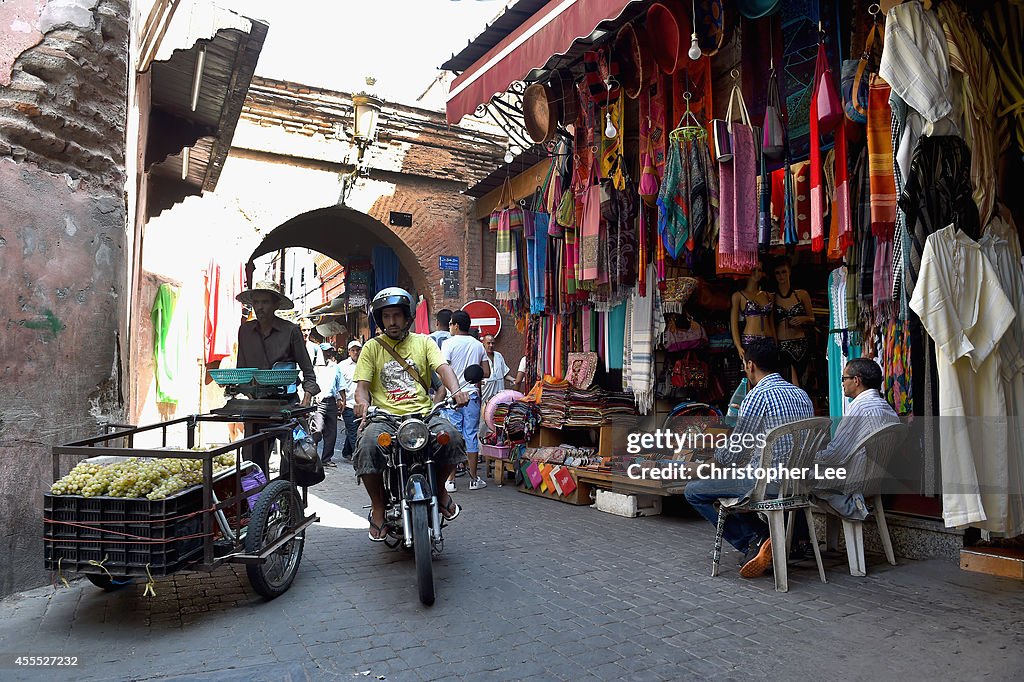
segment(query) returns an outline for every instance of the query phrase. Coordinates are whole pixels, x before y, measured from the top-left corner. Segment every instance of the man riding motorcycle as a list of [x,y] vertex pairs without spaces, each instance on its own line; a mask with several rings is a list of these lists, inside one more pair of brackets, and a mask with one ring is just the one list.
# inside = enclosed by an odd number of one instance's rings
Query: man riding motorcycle
[[[470,396],[461,391],[455,373],[443,359],[436,343],[429,336],[408,332],[413,322],[413,298],[406,290],[392,286],[379,292],[371,302],[371,315],[382,333],[364,345],[355,369],[355,416],[364,421],[364,427],[358,437],[353,462],[356,474],[361,478],[371,501],[369,540],[383,543],[387,534],[384,526],[386,502],[383,475],[385,460],[377,445],[378,436],[388,428],[386,424],[365,419],[371,401],[376,408],[393,415],[426,414],[432,409],[432,402],[427,392],[432,372],[436,372],[458,406],[467,405]],[[465,443],[460,433],[442,415],[435,415],[428,424],[432,432],[446,431],[449,437],[447,445],[441,446],[435,457],[439,480],[444,481],[466,457]],[[462,510],[441,486],[436,492],[440,513],[446,521],[453,521]]]

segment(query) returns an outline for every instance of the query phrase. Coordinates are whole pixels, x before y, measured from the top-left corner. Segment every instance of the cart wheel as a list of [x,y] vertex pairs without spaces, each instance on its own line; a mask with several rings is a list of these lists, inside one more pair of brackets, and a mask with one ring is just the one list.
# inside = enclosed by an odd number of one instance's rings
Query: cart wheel
[[424,503],[411,504],[411,510],[413,533],[413,540],[419,597],[421,602],[428,606],[434,604],[435,596],[432,566],[432,548],[428,515],[428,505]]
[[[258,554],[266,547],[287,534],[302,521],[302,502],[295,488],[288,481],[278,480],[272,482],[262,491],[247,527],[245,549],[247,554]],[[257,593],[269,599],[276,598],[289,589],[296,575],[303,550],[304,537],[296,537],[268,557],[264,563],[247,565],[247,572],[250,582]]]
[[84,575],[92,584],[106,591],[111,592],[116,591],[134,583],[134,580],[130,578],[123,578],[113,579],[109,576],[105,574],[87,574]]

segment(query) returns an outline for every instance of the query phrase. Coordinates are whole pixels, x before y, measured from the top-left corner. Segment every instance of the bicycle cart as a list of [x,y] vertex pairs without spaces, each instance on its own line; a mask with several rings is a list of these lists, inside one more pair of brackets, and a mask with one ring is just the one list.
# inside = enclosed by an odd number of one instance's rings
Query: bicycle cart
[[[250,400],[230,399],[224,408],[146,426],[108,425],[108,433],[52,448],[54,483],[60,480],[63,460],[72,458],[99,466],[124,462],[128,458],[149,458],[146,462],[165,460],[200,460],[201,482],[162,499],[47,493],[44,497],[44,567],[61,575],[64,570],[81,573],[94,584],[109,591],[144,578],[152,584],[153,579],[184,571],[213,571],[225,563],[244,564],[254,591],[271,600],[287,591],[295,578],[302,555],[306,528],[320,519],[314,514],[306,514],[307,490],[294,484],[296,466],[289,466],[289,477],[272,479],[251,462],[243,460],[243,448],[269,446],[276,440],[290,442],[294,430],[314,408],[300,406],[281,389],[295,380],[298,372],[266,371],[263,385],[250,379],[243,383],[237,370],[223,370],[218,380],[230,394],[250,390],[259,397]],[[195,450],[197,429],[203,422],[242,422],[253,426],[253,434],[212,449]],[[136,437],[160,430],[160,448],[135,448]],[[186,449],[168,448],[169,430],[185,427]],[[233,466],[225,464],[225,455],[233,454]],[[215,460],[224,466],[215,474]]]

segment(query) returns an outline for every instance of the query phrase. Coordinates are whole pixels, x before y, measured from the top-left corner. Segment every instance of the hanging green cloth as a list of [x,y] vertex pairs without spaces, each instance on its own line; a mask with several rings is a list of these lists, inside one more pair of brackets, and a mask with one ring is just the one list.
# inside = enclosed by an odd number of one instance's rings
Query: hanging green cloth
[[608,342],[609,346],[608,369],[623,369],[625,337],[626,305],[625,301],[610,309],[608,316]]
[[[175,315],[180,293],[178,287],[165,283],[159,287],[151,314],[155,340],[155,371],[157,402],[177,404],[178,399],[176,383],[179,378],[181,363],[180,361],[186,339]],[[179,313],[178,318],[184,318],[183,314]]]

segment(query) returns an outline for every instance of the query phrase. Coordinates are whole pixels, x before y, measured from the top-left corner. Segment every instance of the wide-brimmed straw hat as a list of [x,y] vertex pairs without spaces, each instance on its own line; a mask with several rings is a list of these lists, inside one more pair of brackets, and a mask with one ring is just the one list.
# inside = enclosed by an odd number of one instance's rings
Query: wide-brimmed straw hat
[[651,40],[654,58],[660,70],[666,74],[673,74],[688,58],[687,54],[690,36],[690,18],[683,5],[676,0],[662,0],[651,5],[648,10],[646,28]]
[[256,283],[252,288],[242,292],[236,296],[236,300],[244,304],[252,305],[252,295],[259,291],[271,293],[278,299],[278,303],[277,310],[289,310],[295,307],[292,300],[283,294],[281,287],[276,282],[270,281],[262,281]]
[[620,78],[625,94],[631,99],[637,99],[643,91],[651,85],[657,74],[658,69],[650,48],[650,40],[644,28],[630,24],[626,24],[617,32],[614,48],[614,56],[620,63]]
[[545,84],[535,83],[527,87],[524,93],[523,105],[525,126],[530,139],[537,143],[545,143],[553,138],[557,129],[558,115],[557,105],[550,89]]

